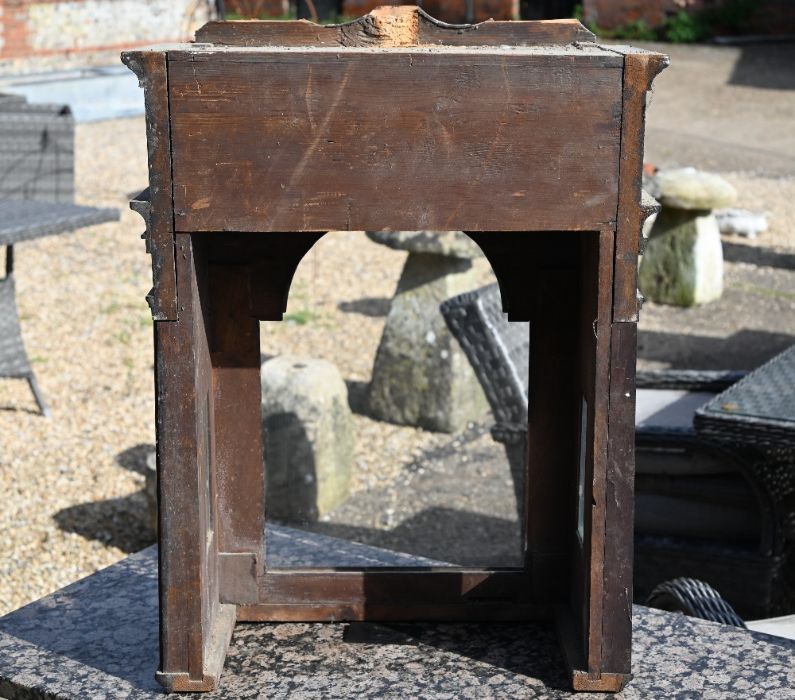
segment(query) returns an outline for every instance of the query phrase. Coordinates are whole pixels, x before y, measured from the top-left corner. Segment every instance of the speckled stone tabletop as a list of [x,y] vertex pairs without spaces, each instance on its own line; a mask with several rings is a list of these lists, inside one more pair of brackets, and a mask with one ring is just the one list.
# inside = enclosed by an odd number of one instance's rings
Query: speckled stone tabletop
[[[474,698],[568,698],[567,681],[553,630],[549,626],[524,624],[238,624],[228,654],[220,690],[200,697],[209,699],[410,698]],[[153,677],[158,658],[156,549],[150,548],[0,619],[0,696],[12,700],[34,698],[86,700],[164,698]],[[640,607],[634,609],[633,680],[617,698],[669,699],[676,698],[764,698],[770,700],[795,698],[795,642]]]

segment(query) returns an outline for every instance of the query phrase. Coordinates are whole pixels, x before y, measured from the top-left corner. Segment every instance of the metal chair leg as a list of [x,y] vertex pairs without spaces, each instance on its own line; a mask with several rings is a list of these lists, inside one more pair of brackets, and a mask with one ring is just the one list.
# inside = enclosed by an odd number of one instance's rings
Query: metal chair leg
[[51,414],[50,409],[45,401],[37,383],[35,376],[31,373],[27,378],[29,385],[39,409],[44,417],[50,418]]

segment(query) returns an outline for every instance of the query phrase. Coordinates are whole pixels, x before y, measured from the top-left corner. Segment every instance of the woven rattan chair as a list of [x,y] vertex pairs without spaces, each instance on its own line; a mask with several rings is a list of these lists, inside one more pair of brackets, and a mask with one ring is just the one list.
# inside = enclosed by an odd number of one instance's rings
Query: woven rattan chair
[[39,388],[23,343],[17,306],[14,273],[14,244],[39,237],[65,233],[86,226],[118,219],[118,210],[74,205],[74,158],[73,154],[74,122],[68,107],[57,105],[31,105],[20,96],[0,95],[0,246],[5,246],[5,277],[0,279],[0,377],[26,379],[43,416],[49,415],[49,409]]
[[[793,586],[787,586],[787,568],[790,564],[790,543],[795,533],[795,453],[782,442],[782,435],[795,440],[795,424],[776,423],[767,433],[771,441],[754,441],[755,431],[722,426],[707,409],[742,379],[745,373],[729,372],[662,371],[638,373],[638,414],[636,432],[635,588],[640,599],[648,595],[659,582],[684,576],[705,580],[717,588],[745,617],[764,617],[790,606]],[[526,375],[532,330],[525,325],[509,323],[502,312],[498,287],[493,285],[447,300],[440,308],[450,329],[460,343],[484,389],[496,421],[491,435],[505,446],[518,495],[524,490],[518,481],[525,459],[528,395]],[[709,422],[710,430],[702,434],[698,427]],[[776,376],[785,381],[779,366]],[[775,393],[775,378],[769,391]]]
[[524,485],[527,442],[528,406],[529,322],[508,322],[503,310],[498,286],[494,284],[483,288],[456,296],[444,302],[440,308],[446,323],[464,351],[486,396],[495,420],[491,433],[494,440],[504,445],[510,466],[518,509],[524,501]]

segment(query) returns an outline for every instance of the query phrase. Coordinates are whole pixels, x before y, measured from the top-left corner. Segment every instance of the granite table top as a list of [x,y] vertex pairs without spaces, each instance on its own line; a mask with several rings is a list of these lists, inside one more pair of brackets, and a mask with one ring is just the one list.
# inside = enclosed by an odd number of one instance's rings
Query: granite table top
[[[553,628],[542,624],[240,624],[236,627],[219,690],[208,694],[178,696],[211,700],[238,698],[358,698],[474,698],[571,698]],[[153,679],[158,658],[157,578],[156,547],[152,547],[0,619],[0,699],[146,699],[167,697]],[[795,699],[795,641],[636,606],[634,611],[633,680],[617,698],[733,698]]]

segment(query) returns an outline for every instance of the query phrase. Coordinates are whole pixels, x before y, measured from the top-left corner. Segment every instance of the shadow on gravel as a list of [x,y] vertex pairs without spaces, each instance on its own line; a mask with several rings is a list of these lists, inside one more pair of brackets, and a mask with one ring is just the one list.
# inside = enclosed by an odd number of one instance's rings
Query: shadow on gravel
[[156,536],[149,526],[147,501],[144,492],[140,491],[129,496],[85,503],[63,509],[54,514],[53,518],[61,530],[77,534],[89,540],[96,540],[108,546],[116,547],[127,553],[137,552],[156,542]]
[[338,304],[338,308],[342,311],[348,313],[355,313],[370,317],[384,317],[388,314],[391,302],[391,298],[381,297],[372,297],[359,299],[352,301],[343,301]]
[[795,63],[795,42],[782,42],[773,44],[751,45],[743,47],[741,54],[734,67],[728,82],[732,85],[779,90],[795,90],[795,72],[792,67]]
[[116,458],[117,463],[124,468],[139,474],[145,475],[147,470],[146,463],[148,455],[155,451],[155,446],[147,443],[142,443],[126,449],[118,454]]
[[638,357],[645,360],[665,362],[673,369],[748,370],[754,369],[795,343],[795,336],[788,334],[746,329],[737,332],[727,338],[662,332],[658,331],[640,331],[638,339]]
[[353,413],[364,416],[369,416],[367,401],[369,386],[369,382],[365,382],[357,380],[352,380],[346,379],[345,382],[347,388],[349,405]]
[[795,270],[795,254],[778,252],[764,247],[756,247],[723,241],[723,252],[724,260],[731,262],[752,264],[758,266],[772,267],[790,270]]
[[492,567],[519,566],[517,539],[521,536],[517,521],[467,511],[441,507],[427,508],[403,521],[393,529],[386,530],[329,522],[317,522],[303,528],[324,535],[445,562],[460,566]]

